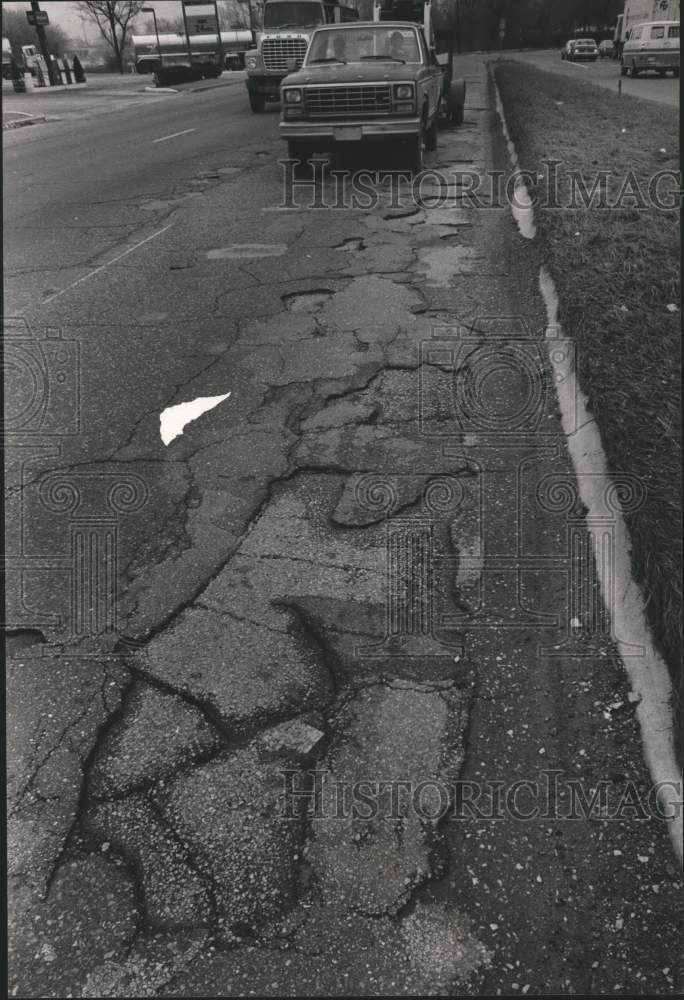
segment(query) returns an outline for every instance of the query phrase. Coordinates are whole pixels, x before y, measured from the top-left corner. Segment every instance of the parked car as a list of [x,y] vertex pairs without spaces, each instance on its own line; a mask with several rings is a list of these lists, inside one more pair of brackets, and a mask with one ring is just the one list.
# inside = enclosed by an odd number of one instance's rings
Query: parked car
[[569,59],[570,55],[575,44],[576,40],[572,39],[567,41],[565,45],[561,51],[561,59],[565,60]]
[[567,58],[571,61],[590,61],[594,62],[598,59],[599,51],[595,41],[592,39],[576,39],[570,52]]
[[623,47],[621,73],[633,77],[644,71],[654,71],[663,77],[669,69],[675,77],[679,75],[680,55],[680,23],[672,21],[661,21],[637,24],[629,31]]
[[598,46],[600,58],[613,58],[614,56],[615,48],[613,40],[610,39],[604,40]]
[[[421,26],[415,23],[382,21],[332,24],[314,30],[301,69],[285,77],[281,85],[281,108],[280,137],[287,141],[289,159],[306,161],[311,153],[376,144],[401,146],[408,154],[411,170],[417,174],[423,167],[423,144],[429,150],[436,149],[438,122],[444,87],[443,68],[427,43]],[[453,81],[445,103],[456,123],[463,121],[464,81]]]

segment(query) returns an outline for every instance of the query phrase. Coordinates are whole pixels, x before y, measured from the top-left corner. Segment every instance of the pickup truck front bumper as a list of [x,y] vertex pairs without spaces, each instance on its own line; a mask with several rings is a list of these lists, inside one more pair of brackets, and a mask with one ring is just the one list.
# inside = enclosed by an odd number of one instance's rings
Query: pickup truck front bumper
[[316,143],[321,143],[320,148],[324,149],[366,141],[373,142],[409,140],[419,135],[422,121],[418,116],[410,117],[384,118],[380,120],[352,120],[341,122],[326,122],[306,120],[280,121],[279,132],[282,139],[290,141],[299,141],[316,147]]

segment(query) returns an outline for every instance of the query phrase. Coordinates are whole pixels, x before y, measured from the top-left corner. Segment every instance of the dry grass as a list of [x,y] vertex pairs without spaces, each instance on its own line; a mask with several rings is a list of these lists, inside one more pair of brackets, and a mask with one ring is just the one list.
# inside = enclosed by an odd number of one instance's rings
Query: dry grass
[[[558,288],[564,332],[576,341],[580,381],[600,429],[611,471],[637,476],[648,488],[645,505],[627,518],[631,536],[633,571],[645,594],[650,622],[673,679],[678,731],[681,737],[682,652],[681,647],[681,508],[680,313],[668,311],[668,305],[680,305],[679,268],[680,245],[679,210],[663,210],[653,206],[631,207],[626,199],[617,207],[543,208],[545,194],[538,188],[540,206],[536,213],[541,252]],[[502,62],[495,69],[509,129],[523,169],[543,174],[545,159],[561,160],[560,205],[568,204],[568,171],[580,170],[590,179],[599,170],[611,170],[610,188],[614,197],[630,170],[644,192],[657,171],[679,169],[677,111],[519,64]]]

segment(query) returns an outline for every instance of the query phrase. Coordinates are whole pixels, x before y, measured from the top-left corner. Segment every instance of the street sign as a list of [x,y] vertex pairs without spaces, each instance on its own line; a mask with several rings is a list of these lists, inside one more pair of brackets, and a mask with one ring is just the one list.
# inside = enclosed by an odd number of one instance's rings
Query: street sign
[[35,11],[27,11],[26,14],[28,23],[33,26],[40,25],[44,26],[49,25],[49,17],[47,12],[43,11],[33,12]]

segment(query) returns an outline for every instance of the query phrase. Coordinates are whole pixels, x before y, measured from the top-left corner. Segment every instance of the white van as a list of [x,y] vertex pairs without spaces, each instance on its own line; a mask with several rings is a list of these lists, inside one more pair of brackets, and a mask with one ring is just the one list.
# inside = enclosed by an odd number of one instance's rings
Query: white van
[[635,78],[641,71],[652,70],[663,76],[670,69],[675,77],[679,75],[680,53],[680,23],[676,21],[654,21],[637,24],[629,30],[623,46],[621,73]]

